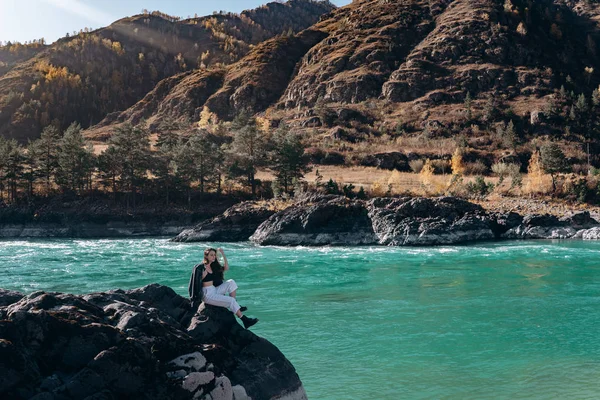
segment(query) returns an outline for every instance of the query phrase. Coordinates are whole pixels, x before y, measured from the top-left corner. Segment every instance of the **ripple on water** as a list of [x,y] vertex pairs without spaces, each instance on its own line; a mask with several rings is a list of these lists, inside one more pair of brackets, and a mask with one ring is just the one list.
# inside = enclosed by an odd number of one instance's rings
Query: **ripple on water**
[[600,375],[599,347],[600,306],[600,243],[577,241],[502,242],[460,246],[397,248],[378,246],[336,247],[260,247],[247,243],[172,243],[165,239],[108,239],[104,240],[64,240],[0,241],[0,287],[31,293],[38,290],[83,293],[119,288],[128,289],[155,282],[171,286],[178,293],[185,296],[191,267],[201,260],[204,247],[224,247],[232,267],[227,276],[237,280],[239,302],[249,307],[249,314],[262,320],[252,329],[279,347],[297,369],[310,398],[329,400],[372,398],[375,392],[378,399],[419,398],[451,398],[470,399],[493,398],[597,398]]

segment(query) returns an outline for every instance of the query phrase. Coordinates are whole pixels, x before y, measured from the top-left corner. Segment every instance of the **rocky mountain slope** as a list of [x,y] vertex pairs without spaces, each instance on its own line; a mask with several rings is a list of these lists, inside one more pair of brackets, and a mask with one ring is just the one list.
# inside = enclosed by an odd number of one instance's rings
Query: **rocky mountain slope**
[[[134,107],[90,130],[90,137],[103,137],[97,132],[109,132],[112,123],[126,121],[136,122],[136,114],[167,116],[189,122],[202,120],[228,121],[241,112],[250,111],[261,116],[275,126],[281,119],[305,131],[317,143],[337,125],[351,133],[343,135],[357,141],[368,136],[387,134],[393,137],[413,133],[424,133],[426,137],[451,136],[461,133],[472,134],[471,126],[475,123],[478,129],[495,133],[498,124],[513,120],[521,136],[560,133],[570,124],[571,133],[582,134],[596,128],[592,122],[577,124],[573,120],[592,120],[592,93],[599,83],[600,5],[590,1],[543,0],[534,2],[517,0],[359,0],[323,16],[317,24],[292,37],[276,37],[258,46],[237,63],[222,69],[192,73],[169,83],[170,90],[160,86]],[[574,117],[568,113],[582,93],[586,99],[586,108]],[[342,117],[335,111],[346,109]]]
[[51,124],[63,129],[75,120],[85,127],[97,123],[109,113],[125,109],[137,102],[162,80],[182,72],[219,65],[227,65],[240,59],[259,43],[280,34],[297,32],[314,24],[322,14],[331,11],[334,7],[331,3],[306,0],[292,0],[286,3],[269,3],[257,9],[246,11],[240,14],[222,13],[183,20],[160,13],[153,12],[122,19],[105,28],[90,32],[87,29],[74,36],[63,38],[38,52],[24,52],[19,58],[15,52],[0,50],[0,135],[17,138],[22,141],[37,137],[44,127]]

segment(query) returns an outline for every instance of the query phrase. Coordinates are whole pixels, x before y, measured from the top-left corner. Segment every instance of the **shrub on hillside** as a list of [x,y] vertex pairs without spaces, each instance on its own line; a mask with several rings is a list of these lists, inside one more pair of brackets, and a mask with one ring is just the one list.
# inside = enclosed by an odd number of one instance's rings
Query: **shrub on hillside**
[[464,169],[466,175],[486,175],[488,172],[488,168],[486,164],[479,160],[474,162],[469,163],[465,163]]
[[411,160],[409,163],[409,165],[412,171],[417,174],[421,172],[425,163],[422,159],[417,159],[415,160]]
[[466,184],[466,188],[469,195],[474,196],[485,196],[492,192],[494,188],[494,184],[486,182],[483,176],[477,176],[473,182],[469,182]]

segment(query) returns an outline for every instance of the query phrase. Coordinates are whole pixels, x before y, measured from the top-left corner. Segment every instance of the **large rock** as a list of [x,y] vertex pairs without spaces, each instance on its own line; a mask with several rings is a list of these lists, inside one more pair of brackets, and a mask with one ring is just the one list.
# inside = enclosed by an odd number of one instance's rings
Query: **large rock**
[[275,214],[258,227],[255,233],[251,236],[250,240],[261,245],[356,245],[377,244],[377,238],[374,233],[368,214],[363,202],[350,200],[344,197],[336,197],[332,199],[325,198],[315,203],[298,203],[291,207]]
[[[367,201],[353,200],[340,196],[310,192],[302,195],[285,209],[276,213],[265,204],[247,202],[231,208],[223,215],[201,224],[193,230],[183,232],[175,240],[182,241],[205,240],[240,241],[250,240],[261,245],[365,245],[376,244],[396,246],[417,245],[438,245],[497,239],[551,239],[582,238],[585,231],[599,225],[586,211],[558,219],[556,216],[531,214],[524,217],[514,212],[489,214],[480,206],[455,197],[423,198],[378,198]],[[591,229],[584,237],[590,238],[595,235]]]
[[596,227],[578,232],[578,235],[584,240],[600,240],[600,227]]
[[170,288],[154,284],[140,289],[126,291],[118,290],[81,296],[67,294],[38,292],[25,296],[6,291],[0,292],[0,399],[106,399],[129,398],[162,399],[233,399],[234,393],[254,399],[277,399],[296,392],[294,399],[305,399],[306,395],[294,368],[275,346],[242,327],[227,309],[216,307],[202,308],[195,314],[188,300],[179,296]]
[[398,152],[388,152],[386,153],[380,153],[367,155],[366,157],[361,160],[360,164],[364,166],[376,167],[381,169],[402,171],[406,172],[410,170],[407,157],[404,153]]
[[541,215],[526,215],[520,225],[510,229],[500,236],[503,238],[514,239],[566,239],[575,237],[579,230],[570,225],[573,221],[561,220],[554,215],[546,214]]
[[254,202],[242,202],[226,210],[223,214],[199,224],[195,227],[191,229],[184,230],[172,240],[178,242],[219,241],[233,242],[240,241],[246,241],[254,233],[258,226],[275,212],[267,206],[258,204]]
[[421,198],[412,199],[408,198],[392,199],[380,198],[369,201],[368,206],[371,219],[380,244],[397,246],[408,245],[429,245],[450,244],[470,241],[494,239],[495,235],[492,230],[490,219],[485,215],[481,207],[463,200],[451,197],[442,197],[433,199]]

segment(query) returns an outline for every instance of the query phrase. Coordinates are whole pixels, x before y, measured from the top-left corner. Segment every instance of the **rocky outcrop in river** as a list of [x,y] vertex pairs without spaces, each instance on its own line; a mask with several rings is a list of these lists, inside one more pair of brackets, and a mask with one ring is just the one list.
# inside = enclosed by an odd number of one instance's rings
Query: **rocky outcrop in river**
[[228,209],[222,214],[211,219],[202,222],[193,228],[182,231],[173,241],[180,242],[219,241],[231,242],[240,241],[246,241],[254,232],[261,223],[276,212],[265,205],[262,206],[254,202],[249,201],[240,203]]
[[[562,239],[575,238],[592,239],[600,237],[599,223],[585,211],[561,218],[550,215],[537,215],[531,214],[523,216],[513,212],[503,213],[488,213],[480,206],[455,197],[424,198],[377,198],[366,201],[340,196],[309,194],[292,203],[286,208],[277,212],[260,212],[248,202],[227,211],[221,216],[205,222],[194,229],[183,231],[174,241],[241,241],[250,240],[261,245],[386,245],[395,246],[418,245],[439,245],[499,239]],[[269,209],[263,204],[262,209]]]
[[140,289],[126,291],[118,290],[79,296],[69,294],[37,292],[27,295],[0,289],[0,399],[66,400],[75,399],[99,400],[120,399],[192,399],[221,400],[274,399],[301,400],[307,398],[302,384],[292,365],[275,346],[242,327],[227,309],[203,305],[195,315],[188,301],[167,287],[154,284]]

